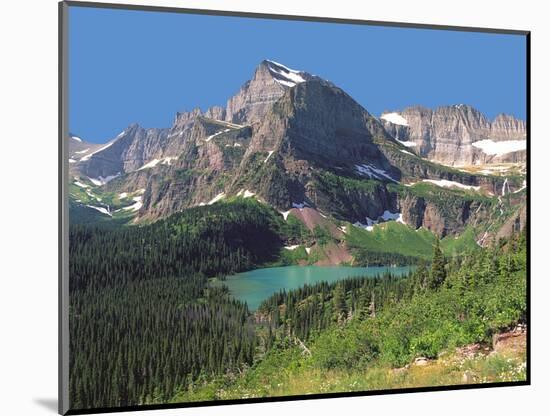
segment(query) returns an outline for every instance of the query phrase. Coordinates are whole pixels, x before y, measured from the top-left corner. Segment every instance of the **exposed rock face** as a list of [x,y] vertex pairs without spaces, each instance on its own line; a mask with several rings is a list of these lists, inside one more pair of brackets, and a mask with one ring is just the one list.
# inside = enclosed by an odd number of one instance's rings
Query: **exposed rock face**
[[430,200],[411,194],[404,194],[399,199],[399,209],[403,217],[403,221],[415,228],[424,227],[440,237],[444,237],[447,235],[463,232],[467,225],[476,225],[485,221],[489,218],[491,210],[491,206],[484,206],[483,202],[469,199],[459,199],[444,201]]
[[504,149],[494,145],[478,147],[472,144],[477,142],[488,141],[494,142],[526,140],[526,127],[525,122],[508,115],[499,115],[491,122],[481,113],[468,105],[445,106],[434,110],[421,107],[410,107],[400,112],[386,113],[381,116],[381,120],[389,134],[400,141],[413,142],[412,148],[422,156],[435,161],[449,165],[468,165],[507,162],[525,162],[525,150],[513,150],[522,147],[521,144],[510,149]]
[[[354,165],[367,163],[374,168],[392,170],[391,166],[373,142],[374,137],[388,138],[380,123],[350,97],[340,89],[322,81],[311,81],[300,84],[289,90],[274,104],[253,136],[239,171],[238,180],[244,177],[251,176],[249,182],[266,201],[281,209],[289,208],[293,204],[317,198],[312,175],[315,169],[333,169],[337,167],[352,169]],[[270,151],[274,153],[266,163],[258,163],[257,154],[269,155]]]
[[502,226],[496,233],[494,240],[498,241],[503,238],[507,238],[516,233],[520,231],[525,227],[527,219],[527,205],[522,205]]
[[79,168],[82,173],[92,178],[107,177],[133,171],[138,169],[148,161],[163,155],[168,135],[168,129],[145,129],[134,123],[126,129],[113,140],[106,145],[101,150],[82,159]]
[[78,176],[80,172],[79,167],[79,163],[81,159],[103,147],[105,145],[92,143],[87,142],[77,135],[71,133],[69,135],[68,142],[69,170],[70,174],[74,176]]
[[244,84],[236,95],[228,100],[225,112],[225,120],[230,122],[242,124],[253,124],[259,122],[272,106],[284,93],[288,89],[300,83],[319,78],[305,72],[293,70],[285,66],[269,60],[264,60],[258,66],[252,79]]
[[491,124],[491,138],[496,141],[513,140],[524,140],[526,137],[526,124],[523,120],[519,120],[509,115],[503,114],[499,114],[493,121]]

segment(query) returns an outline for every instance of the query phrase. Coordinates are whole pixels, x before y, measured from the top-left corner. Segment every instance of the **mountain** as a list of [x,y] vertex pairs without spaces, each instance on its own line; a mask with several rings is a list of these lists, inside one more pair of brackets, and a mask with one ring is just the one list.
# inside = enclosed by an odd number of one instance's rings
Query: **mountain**
[[220,114],[225,115],[224,119],[229,122],[251,124],[261,121],[274,103],[283,95],[285,91],[301,83],[314,80],[323,81],[322,79],[303,71],[294,70],[274,61],[264,60],[258,66],[251,80],[245,83],[237,94],[228,100],[225,112]]
[[[78,185],[74,188],[81,204],[100,213],[105,211],[114,217],[131,214],[134,222],[157,220],[190,207],[213,204],[219,201],[252,197],[277,209],[287,218],[291,215],[312,228],[320,223],[319,218],[330,218],[334,225],[351,224],[368,229],[387,221],[396,220],[416,229],[423,227],[441,237],[460,234],[470,227],[477,227],[481,244],[507,224],[524,203],[524,177],[521,164],[477,170],[472,167],[460,170],[445,166],[508,161],[523,161],[526,153],[522,150],[496,155],[489,154],[494,147],[499,151],[525,144],[525,123],[508,116],[500,116],[491,122],[477,110],[467,106],[442,107],[434,111],[414,106],[401,112],[385,113],[378,120],[344,91],[328,81],[303,71],[294,70],[272,61],[264,60],[258,66],[253,75],[223,107],[177,113],[171,128],[149,129],[134,124],[103,145],[89,150],[73,164],[73,175],[86,191]],[[318,218],[312,224],[307,223],[307,218]]]
[[72,133],[69,133],[68,145],[69,161],[71,165],[78,163],[81,159],[99,149],[104,145],[100,144],[96,144],[87,142],[77,135]]
[[451,106],[440,107],[435,110],[417,106],[407,108],[402,111],[382,113],[381,120],[390,135],[416,151],[422,156],[434,161],[453,166],[526,162],[526,123],[509,115],[501,114],[491,121],[480,112],[472,107],[463,104]]

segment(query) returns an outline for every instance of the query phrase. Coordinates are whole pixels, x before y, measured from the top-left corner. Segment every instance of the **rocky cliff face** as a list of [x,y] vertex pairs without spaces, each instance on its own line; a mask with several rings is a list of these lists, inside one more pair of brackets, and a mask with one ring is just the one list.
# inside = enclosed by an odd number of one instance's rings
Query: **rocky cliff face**
[[465,198],[465,199],[460,198],[444,201],[440,201],[422,197],[411,193],[407,193],[399,198],[399,210],[402,214],[403,221],[407,224],[417,229],[423,227],[431,231],[441,238],[451,234],[455,234],[463,232],[468,225],[474,226],[488,220],[492,211],[492,206],[474,199]]
[[402,111],[382,114],[381,119],[388,133],[393,137],[405,143],[425,158],[449,165],[469,165],[508,162],[525,162],[525,151],[526,127],[525,122],[508,115],[499,115],[492,121],[488,120],[482,113],[467,105],[444,106],[434,110],[421,107],[409,107]]
[[145,129],[134,123],[126,129],[114,139],[103,146],[98,150],[85,156],[80,160],[79,167],[82,174],[92,178],[104,178],[122,174],[136,170],[152,159],[162,157],[165,152],[168,135],[168,129]]
[[[282,210],[305,201],[310,203],[315,192],[312,174],[319,169],[329,170],[340,169],[359,175],[358,166],[367,165],[364,169],[366,175],[374,171],[386,172],[387,177],[379,176],[383,180],[391,180],[392,167],[373,142],[374,137],[388,138],[379,122],[342,90],[322,81],[310,81],[297,85],[288,91],[274,104],[253,136],[240,167],[237,182],[240,186],[241,178],[249,177],[247,186],[251,187],[269,203]],[[259,164],[257,154],[265,155],[265,159]]]
[[224,112],[226,121],[241,124],[253,124],[261,121],[274,103],[289,89],[301,83],[319,78],[302,71],[296,71],[273,61],[263,60],[257,68],[252,79],[244,84],[236,95],[228,100],[226,108]]

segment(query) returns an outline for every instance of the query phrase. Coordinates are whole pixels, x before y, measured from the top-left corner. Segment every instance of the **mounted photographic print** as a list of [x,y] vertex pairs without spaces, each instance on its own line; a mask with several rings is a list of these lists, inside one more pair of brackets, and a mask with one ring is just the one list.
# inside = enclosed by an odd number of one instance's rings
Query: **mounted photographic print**
[[60,14],[60,414],[117,411],[529,384],[529,162],[529,32],[273,15],[63,1]]

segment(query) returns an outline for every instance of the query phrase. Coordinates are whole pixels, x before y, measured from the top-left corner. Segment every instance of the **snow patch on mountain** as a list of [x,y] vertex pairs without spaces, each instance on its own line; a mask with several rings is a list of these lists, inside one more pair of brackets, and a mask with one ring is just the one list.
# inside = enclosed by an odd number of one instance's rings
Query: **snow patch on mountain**
[[111,142],[97,150],[87,155],[80,159],[81,161],[85,161],[89,160],[92,156],[112,146],[116,140],[111,141]]
[[274,80],[282,85],[289,87],[292,87],[299,83],[305,82],[306,81],[300,74],[301,71],[294,70],[272,60],[267,60],[268,64],[268,68],[272,75],[274,75]]
[[213,198],[208,202],[208,205],[211,205],[222,199],[226,196],[224,192],[221,192]]
[[244,197],[242,198],[247,198],[251,197],[255,195],[256,194],[252,192],[247,189],[247,190],[242,189],[235,195],[240,196]]
[[416,142],[412,141],[402,141],[398,139],[396,139],[399,143],[407,147],[413,147],[417,146]]
[[374,226],[380,224],[380,222],[395,221],[402,224],[406,224],[403,219],[402,214],[398,212],[397,213],[393,213],[387,210],[385,210],[383,214],[376,220],[374,220],[368,217],[365,218],[366,224],[359,222],[355,222],[353,225],[359,228],[363,228],[367,231],[372,232],[374,228]]
[[486,140],[476,141],[471,145],[482,150],[485,154],[492,155],[501,156],[505,154],[518,151],[525,150],[527,142],[526,140],[512,140],[495,142],[495,141],[488,139],[484,139]]
[[367,164],[363,164],[361,165],[355,165],[356,170],[363,176],[367,176],[372,179],[387,179],[394,182],[398,182],[390,176],[388,172],[371,165]]
[[132,199],[134,202],[134,204],[123,208],[125,210],[131,210],[135,212],[139,210],[143,205],[141,196],[136,196],[138,197],[133,197]]
[[438,180],[424,179],[423,182],[431,183],[437,186],[448,188],[453,188],[453,187],[457,188],[480,191],[480,186],[465,185],[461,183],[453,181],[445,180]]
[[103,207],[94,206],[90,205],[87,205],[85,206],[96,210],[104,214],[112,217],[112,215],[110,211],[107,208]]
[[99,186],[103,185],[120,176],[120,171],[119,173],[118,173],[114,175],[105,176],[107,177],[100,176],[97,178],[88,178],[94,185]]
[[287,210],[289,211],[279,212],[282,214],[285,221],[287,220],[289,213],[290,215],[291,210]]
[[272,150],[268,152],[268,156],[265,159],[263,163],[265,164],[269,159],[274,152],[274,150]]
[[212,138],[214,138],[222,134],[230,131],[231,129],[227,128],[229,129],[225,129],[207,137],[205,140],[205,142],[209,142]]
[[398,125],[407,126],[409,125],[407,120],[399,114],[395,112],[391,112],[393,113],[387,113],[382,115],[380,118],[384,120]]
[[142,170],[152,168],[158,165],[159,163],[163,165],[171,165],[171,161],[176,159],[178,158],[174,156],[171,156],[160,159],[155,158],[139,168],[138,170]]

